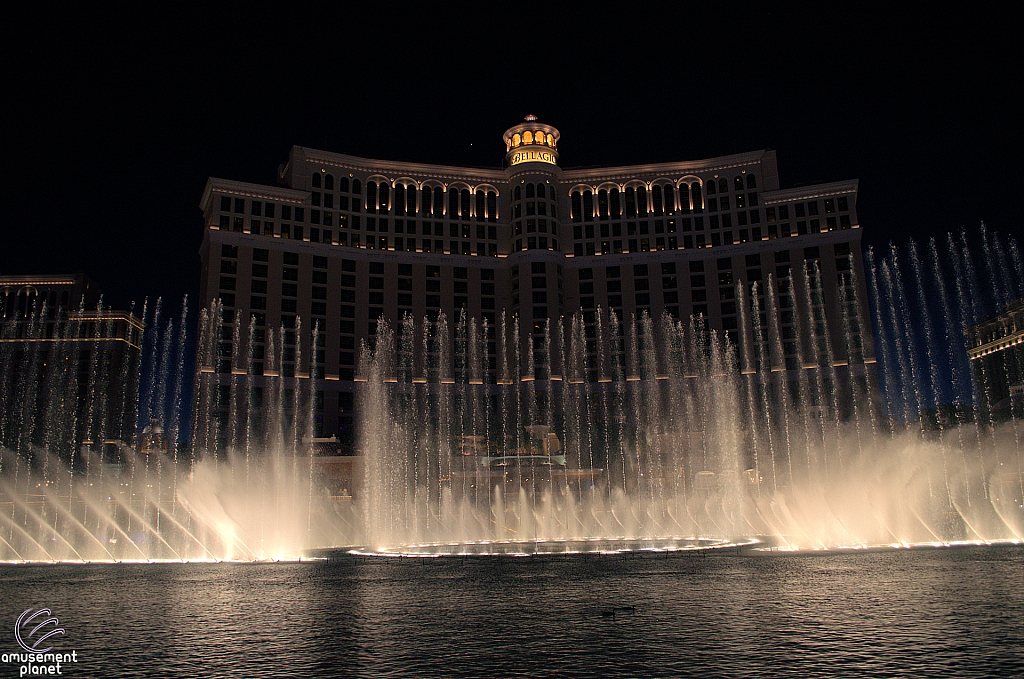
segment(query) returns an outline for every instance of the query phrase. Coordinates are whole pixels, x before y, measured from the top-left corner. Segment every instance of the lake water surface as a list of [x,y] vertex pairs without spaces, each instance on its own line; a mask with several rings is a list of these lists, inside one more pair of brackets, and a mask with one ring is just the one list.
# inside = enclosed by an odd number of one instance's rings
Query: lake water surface
[[[995,677],[1024,676],[1024,546],[992,546],[840,554],[760,555],[721,552],[592,556],[401,558],[345,557],[329,562],[286,564],[30,565],[0,566],[0,653],[18,652],[13,630],[18,615],[27,608],[49,607],[67,633],[54,639],[54,651],[76,650],[79,662],[61,667],[63,677],[709,677],[909,677],[932,676]],[[18,663],[0,664],[0,677],[18,676]]]

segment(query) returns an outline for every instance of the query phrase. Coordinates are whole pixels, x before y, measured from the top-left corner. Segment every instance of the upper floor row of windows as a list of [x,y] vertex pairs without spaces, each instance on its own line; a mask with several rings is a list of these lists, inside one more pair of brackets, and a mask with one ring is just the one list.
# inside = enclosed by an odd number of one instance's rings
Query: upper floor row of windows
[[525,198],[530,199],[534,198],[549,199],[553,201],[557,200],[554,186],[548,186],[543,183],[531,184],[533,183],[527,183],[516,186],[513,191],[513,201],[519,201]]
[[[725,179],[685,182],[676,185],[667,182],[603,187],[596,189],[575,187],[570,194],[570,217],[573,222],[642,218],[729,210],[733,202],[738,209],[758,205],[755,174],[734,177],[732,199],[728,196],[730,183]],[[499,217],[498,194],[495,190],[480,188],[474,189],[425,185],[421,187],[370,180],[365,182],[365,212],[372,214],[389,214],[439,219],[497,222]],[[249,214],[303,223],[306,213],[304,207],[221,195],[219,210],[223,213]],[[556,187],[542,183],[527,183],[513,187],[513,219],[522,215],[521,201],[528,198],[527,213],[557,215]],[[363,196],[351,196],[312,191],[311,196],[312,213],[319,213],[321,208],[346,212],[364,212]],[[845,196],[824,201],[826,213],[850,211],[849,199]],[[765,210],[768,222],[774,221],[778,209],[780,221],[788,218],[787,207],[768,206]],[[362,189],[364,185],[357,180],[343,178],[346,186]],[[555,203],[549,209],[537,197]],[[815,203],[808,208],[810,214],[818,214]],[[802,205],[796,207],[798,217],[802,215]],[[327,179],[330,175],[325,175],[321,183],[328,184]]]
[[656,216],[671,215],[678,211],[683,213],[704,212],[704,203],[700,183],[695,181],[691,184],[683,183],[676,188],[673,184],[653,184],[649,193],[646,186],[628,186],[622,191],[618,187],[602,188],[595,192],[589,189],[575,190],[570,194],[570,211],[572,222],[587,221],[595,219],[611,219],[644,217],[651,213]]

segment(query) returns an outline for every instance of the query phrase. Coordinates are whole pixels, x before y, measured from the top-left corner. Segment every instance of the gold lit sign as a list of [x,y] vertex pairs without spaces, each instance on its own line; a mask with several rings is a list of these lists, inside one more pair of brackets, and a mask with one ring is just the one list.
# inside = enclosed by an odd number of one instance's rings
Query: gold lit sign
[[510,165],[515,165],[527,162],[541,162],[556,165],[556,157],[554,153],[550,151],[542,150],[523,150],[513,153],[510,160]]

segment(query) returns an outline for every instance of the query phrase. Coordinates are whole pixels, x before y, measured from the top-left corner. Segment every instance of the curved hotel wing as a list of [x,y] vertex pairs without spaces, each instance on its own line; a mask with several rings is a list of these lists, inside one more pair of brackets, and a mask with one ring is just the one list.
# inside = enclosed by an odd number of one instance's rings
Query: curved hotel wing
[[[394,324],[408,313],[417,319],[443,311],[450,319],[461,313],[495,324],[504,312],[520,316],[522,351],[548,321],[582,312],[589,338],[598,315],[614,309],[620,318],[705,315],[708,325],[739,343],[745,317],[749,337],[777,338],[771,353],[772,375],[792,380],[805,367],[797,348],[826,340],[808,319],[824,313],[834,334],[843,324],[836,316],[842,300],[852,304],[863,323],[868,318],[857,214],[857,180],[780,190],[775,151],[757,151],[696,161],[566,170],[558,165],[559,131],[530,116],[503,134],[507,152],[505,169],[467,168],[366,159],[294,146],[274,186],[209,178],[200,203],[204,218],[201,302],[223,301],[225,325],[242,324],[246,331],[222,333],[226,345],[236,336],[241,346],[222,346],[222,355],[253,355],[255,375],[260,375],[267,328],[304,328],[302,333],[285,333],[285,342],[296,342],[300,356],[309,356],[312,326],[321,326],[316,373],[323,380],[317,433],[325,437],[352,430],[359,343],[375,335],[379,316]],[[831,336],[837,379],[866,379],[875,393],[870,325],[852,339]],[[776,320],[739,313],[737,289],[756,282],[763,295],[765,285],[775,286],[779,308]],[[297,373],[286,348],[281,375]],[[538,375],[560,375],[560,365],[538,366]],[[248,323],[253,315],[257,329],[248,348]],[[231,373],[230,361],[221,361],[214,372]],[[814,308],[794,315],[803,298]],[[496,381],[494,360],[486,380]]]

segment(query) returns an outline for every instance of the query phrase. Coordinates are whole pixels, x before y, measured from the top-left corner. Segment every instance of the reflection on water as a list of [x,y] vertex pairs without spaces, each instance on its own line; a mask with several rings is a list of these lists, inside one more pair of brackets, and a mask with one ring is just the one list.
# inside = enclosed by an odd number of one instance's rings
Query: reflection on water
[[[25,607],[49,606],[67,631],[62,647],[76,649],[82,661],[65,672],[69,676],[135,677],[174,676],[322,677],[327,676],[577,676],[1020,676],[1024,671],[1024,546],[812,555],[674,554],[447,558],[438,559],[345,557],[331,563],[44,566],[0,567],[0,625],[8,629]],[[0,633],[0,651],[15,652],[14,635]]]

